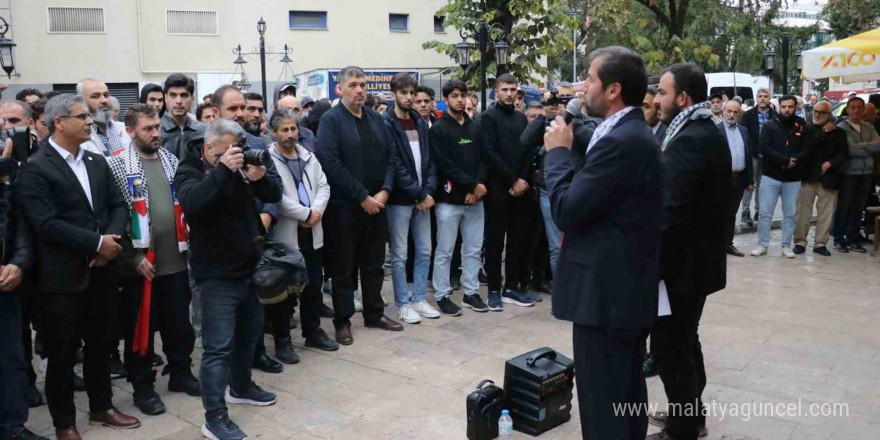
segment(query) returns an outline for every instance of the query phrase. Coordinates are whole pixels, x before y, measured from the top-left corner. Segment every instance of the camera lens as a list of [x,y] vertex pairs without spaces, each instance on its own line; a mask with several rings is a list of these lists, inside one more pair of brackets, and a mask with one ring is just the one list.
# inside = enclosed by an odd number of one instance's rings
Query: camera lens
[[245,164],[249,165],[260,166],[265,166],[270,159],[268,151],[262,150],[248,149],[243,152]]

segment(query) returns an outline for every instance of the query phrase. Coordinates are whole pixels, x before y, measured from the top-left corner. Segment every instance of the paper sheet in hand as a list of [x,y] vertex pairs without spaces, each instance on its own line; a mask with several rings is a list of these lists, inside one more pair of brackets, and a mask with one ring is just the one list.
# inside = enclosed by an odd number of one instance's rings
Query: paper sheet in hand
[[666,316],[671,315],[671,309],[670,305],[666,286],[664,281],[661,280],[659,284],[658,293],[658,317]]

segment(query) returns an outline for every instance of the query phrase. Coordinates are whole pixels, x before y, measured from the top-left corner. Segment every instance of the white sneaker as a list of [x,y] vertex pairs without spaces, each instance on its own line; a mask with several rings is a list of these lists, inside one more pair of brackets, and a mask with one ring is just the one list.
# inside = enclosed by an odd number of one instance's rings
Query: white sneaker
[[413,307],[411,303],[407,303],[400,307],[398,315],[399,319],[404,322],[410,324],[416,324],[422,321],[419,315]]
[[759,245],[756,248],[751,251],[751,255],[756,257],[766,255],[767,253],[767,248],[763,246]]
[[354,307],[356,312],[362,312],[363,310],[362,297],[359,290],[355,290],[354,293]]
[[782,249],[783,255],[787,258],[795,258],[796,254],[792,251],[791,247],[783,247]]
[[423,300],[415,303],[410,303],[411,307],[422,317],[431,319],[435,319],[440,317],[440,312],[433,308],[427,301]]

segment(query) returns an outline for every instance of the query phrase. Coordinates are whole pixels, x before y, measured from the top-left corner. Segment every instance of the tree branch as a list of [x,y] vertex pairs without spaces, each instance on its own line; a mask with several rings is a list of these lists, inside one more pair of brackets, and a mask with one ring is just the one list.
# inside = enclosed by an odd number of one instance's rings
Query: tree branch
[[660,23],[665,27],[666,27],[670,34],[672,34],[672,22],[670,18],[664,13],[656,3],[651,0],[634,0],[638,3],[642,5],[652,11],[657,18]]

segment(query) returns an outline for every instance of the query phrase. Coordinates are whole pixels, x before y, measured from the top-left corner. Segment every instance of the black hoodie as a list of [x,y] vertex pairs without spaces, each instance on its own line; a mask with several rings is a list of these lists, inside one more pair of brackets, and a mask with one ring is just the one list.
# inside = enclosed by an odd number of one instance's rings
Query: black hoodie
[[201,148],[201,143],[191,142],[188,146],[189,150],[179,165],[174,180],[177,198],[184,212],[186,222],[190,229],[189,235],[192,275],[197,281],[208,278],[235,279],[251,276],[260,255],[254,239],[262,234],[262,227],[258,222],[253,196],[267,203],[278,203],[282,196],[282,187],[267,174],[257,182],[245,183],[238,173],[234,173],[221,163],[213,169],[201,159],[201,151],[192,151]]
[[485,156],[489,172],[488,198],[495,200],[505,199],[509,194],[510,189],[518,179],[529,180],[533,158],[535,150],[522,145],[519,138],[528,125],[528,120],[524,114],[515,110],[514,107],[499,103],[485,112],[481,118],[480,125],[484,144]]
[[441,118],[434,123],[429,131],[429,142],[431,154],[437,169],[437,189],[434,196],[436,202],[460,205],[465,205],[466,194],[474,192],[477,184],[486,183],[487,169],[483,155],[482,141],[478,122],[475,122],[464,112],[464,124],[459,124],[448,112],[444,112]]

